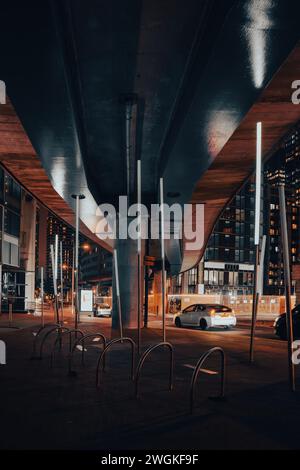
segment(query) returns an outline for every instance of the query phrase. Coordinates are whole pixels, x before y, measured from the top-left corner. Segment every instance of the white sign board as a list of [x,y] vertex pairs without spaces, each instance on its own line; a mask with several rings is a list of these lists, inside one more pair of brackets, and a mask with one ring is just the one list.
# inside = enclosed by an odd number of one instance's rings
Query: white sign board
[[92,312],[93,310],[93,291],[91,290],[83,290],[83,288],[80,292],[80,310],[83,312]]
[[204,284],[198,284],[198,294],[200,295],[204,295],[205,293],[205,288]]

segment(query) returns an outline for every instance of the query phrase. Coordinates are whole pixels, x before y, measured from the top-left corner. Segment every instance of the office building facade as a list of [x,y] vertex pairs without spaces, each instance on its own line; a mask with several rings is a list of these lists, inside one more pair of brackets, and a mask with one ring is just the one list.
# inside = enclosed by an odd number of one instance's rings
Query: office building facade
[[[209,241],[202,261],[199,266],[174,278],[172,284],[172,293],[214,293],[243,295],[252,294],[253,285],[255,247],[254,244],[254,226],[255,192],[254,182],[250,180],[241,189],[225,209],[217,222]],[[261,225],[261,235],[266,235],[266,246],[263,267],[263,295],[284,295],[284,281],[280,226],[279,197],[278,184],[285,184],[288,231],[289,235],[290,259],[292,269],[300,264],[300,127],[292,130],[282,141],[279,147],[268,160],[264,167],[263,175]],[[294,281],[292,288],[296,289]]]

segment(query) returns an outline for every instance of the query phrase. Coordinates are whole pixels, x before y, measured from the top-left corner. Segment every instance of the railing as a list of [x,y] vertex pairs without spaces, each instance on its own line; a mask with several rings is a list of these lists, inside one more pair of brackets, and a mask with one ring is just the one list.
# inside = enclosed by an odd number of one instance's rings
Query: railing
[[135,395],[137,399],[139,395],[139,389],[138,389],[141,372],[146,359],[150,354],[152,352],[158,348],[162,347],[166,347],[169,349],[170,353],[170,357],[169,380],[169,390],[172,391],[173,387],[173,380],[174,358],[174,354],[173,347],[170,343],[166,342],[161,342],[148,348],[142,355],[139,361],[137,368],[135,382]]
[[92,334],[87,334],[80,338],[76,341],[75,342],[69,356],[68,367],[68,374],[71,376],[75,376],[77,375],[76,371],[72,370],[72,367],[73,355],[77,347],[81,345],[82,346],[81,355],[81,361],[83,365],[84,363],[85,343],[86,340],[94,338],[98,338],[102,340],[103,348],[107,347],[106,346],[106,340],[105,336],[101,333],[90,333]]
[[194,405],[194,390],[197,379],[203,365],[209,356],[216,352],[220,353],[221,359],[221,392],[219,398],[224,398],[225,394],[225,353],[223,349],[219,347],[214,347],[202,355],[196,365],[192,378],[190,388],[190,412],[193,413]]
[[48,331],[43,338],[40,345],[39,356],[40,359],[42,359],[44,345],[47,338],[54,332],[58,333],[57,334],[57,339],[60,343],[60,349],[61,347],[61,339],[62,333],[70,331],[69,330],[69,328],[61,326],[56,326],[56,327]]
[[77,329],[69,329],[64,331],[59,335],[57,336],[53,344],[50,359],[50,365],[51,369],[53,366],[53,362],[55,350],[57,343],[60,342],[60,348],[61,350],[61,346],[63,339],[64,335],[69,335],[69,354],[71,354],[72,348],[72,334],[76,334],[75,341],[76,344],[77,333],[81,335],[81,338],[84,337],[84,333],[81,330]]
[[101,368],[101,364],[102,366],[104,364],[105,356],[108,350],[113,346],[118,343],[122,344],[126,342],[130,344],[131,346],[131,379],[134,380],[134,373],[135,357],[135,353],[136,347],[135,343],[131,338],[127,337],[122,337],[124,338],[118,338],[111,341],[106,345],[104,349],[100,355],[97,365],[96,374],[96,386],[99,387],[100,380],[99,379],[99,372]]
[[38,360],[42,358],[36,355],[37,343],[40,334],[46,329],[55,327],[56,328],[60,328],[60,325],[55,323],[48,323],[50,324],[45,324],[45,325],[40,327],[37,332],[36,334],[33,333],[35,336],[34,337],[32,354],[30,359],[34,360]]

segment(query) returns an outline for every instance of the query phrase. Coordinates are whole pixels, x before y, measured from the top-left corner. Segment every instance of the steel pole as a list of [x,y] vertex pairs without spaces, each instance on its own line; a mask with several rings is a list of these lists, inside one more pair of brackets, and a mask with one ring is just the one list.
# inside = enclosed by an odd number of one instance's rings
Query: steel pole
[[79,278],[79,268],[79,214],[79,197],[80,196],[76,195],[76,199],[75,218],[76,216],[75,223],[75,261],[74,268],[75,300],[75,329],[78,329],[79,319]]
[[256,177],[255,188],[256,186],[255,193],[255,223],[254,244],[259,246],[260,240],[260,229],[261,207],[261,183],[262,161],[262,123],[258,121],[256,128]]
[[253,289],[252,312],[251,332],[250,345],[250,362],[254,362],[254,343],[256,327],[257,313],[258,302],[259,296],[257,289],[258,284],[257,281],[258,276],[259,254],[259,245],[256,245],[255,250],[255,261],[254,272]]
[[160,204],[161,226],[161,248],[162,270],[162,312],[163,334],[163,342],[166,342],[166,330],[165,313],[166,315],[165,308],[165,280],[166,282],[165,275],[165,258],[164,235],[164,195],[163,178],[160,178]]
[[[50,254],[52,270],[52,276],[53,282],[54,296],[55,294],[56,287],[55,280],[55,269],[54,252],[54,248],[52,243],[50,246]],[[56,315],[55,304],[54,306],[54,322],[57,323],[58,323]]]
[[74,244],[73,242],[72,265],[72,270],[71,277],[72,275],[71,284],[71,311],[73,317],[74,315],[74,278],[75,272],[74,274],[75,268],[75,255]]
[[137,195],[138,213],[139,213],[138,217],[139,229],[137,243],[138,247],[137,251],[138,251],[138,305],[138,317],[137,321],[138,331],[138,339],[137,343],[138,355],[141,351],[141,304],[142,306],[141,297],[141,234],[142,227],[141,208],[141,162],[139,159],[137,162]]
[[257,290],[259,295],[261,296],[263,293],[263,288],[264,268],[265,253],[266,245],[266,235],[263,235],[261,245],[259,261],[259,269],[257,281]]
[[56,323],[59,324],[59,312],[57,306],[57,283],[55,275],[55,257],[54,246],[52,243],[50,246],[51,261],[52,267],[53,284],[54,294],[54,314]]
[[55,283],[56,287],[55,292],[55,306],[57,314],[58,323],[60,323],[59,307],[58,296],[57,284],[58,274],[58,258],[59,252],[58,254],[59,247],[59,243],[58,236],[56,233],[55,238],[54,258],[55,274]]
[[114,269],[115,279],[116,291],[117,299],[118,313],[119,325],[120,333],[120,337],[123,341],[123,325],[122,318],[121,305],[120,296],[119,279],[118,260],[117,254],[117,250],[115,248],[114,251],[113,255],[114,259]]
[[285,285],[286,314],[286,322],[288,346],[288,358],[289,378],[291,390],[294,391],[296,390],[295,383],[295,372],[294,365],[292,360],[292,356],[293,350],[292,351],[293,341],[293,322],[291,304],[291,284],[290,263],[289,244],[288,240],[287,219],[286,211],[285,192],[285,188],[284,184],[279,184],[279,199],[280,215],[281,237],[283,256],[284,277]]
[[44,267],[42,267],[40,268],[41,282],[41,322],[42,328],[44,325]]
[[63,297],[64,292],[63,287],[63,245],[61,240],[60,243],[60,280],[61,290],[60,288],[61,298],[61,318],[62,324],[64,320],[64,316]]
[[249,354],[249,359],[251,363],[254,361],[254,343],[256,326],[257,312],[258,302],[259,296],[257,288],[258,277],[259,253],[260,235],[261,193],[261,173],[262,151],[262,123],[258,122],[256,126],[256,172],[255,205],[255,224],[254,233],[255,255],[254,277],[253,284],[252,316],[251,327],[250,349]]
[[[144,285],[145,292],[144,296],[145,298],[145,302],[144,321],[144,327],[147,328],[148,326],[148,320],[149,300],[149,267],[147,266],[145,266],[145,287]],[[146,255],[149,255],[149,235],[147,236],[146,245]]]
[[58,236],[56,233],[55,238],[54,254],[55,266],[55,279],[57,282],[58,274],[58,251],[59,243]]
[[0,264],[0,315],[2,315],[2,264]]
[[80,205],[80,201],[86,197],[80,194],[75,194],[71,196],[75,201],[75,260],[74,267],[75,265],[74,273],[75,295],[75,329],[78,329],[78,325],[80,321],[80,317],[79,292],[79,227]]

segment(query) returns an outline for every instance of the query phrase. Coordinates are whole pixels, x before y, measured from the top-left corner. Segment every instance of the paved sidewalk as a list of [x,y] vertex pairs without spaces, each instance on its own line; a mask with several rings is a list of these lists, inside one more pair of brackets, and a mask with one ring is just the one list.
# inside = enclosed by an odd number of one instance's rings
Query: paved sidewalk
[[[20,318],[19,323],[23,325],[23,329],[8,331],[0,328],[0,338],[5,340],[7,345],[7,366],[0,366],[0,412],[1,416],[0,449],[160,449],[283,449],[300,447],[298,425],[300,417],[300,404],[299,393],[291,393],[288,386],[286,343],[273,338],[266,339],[258,335],[255,344],[255,365],[248,365],[249,336],[246,331],[237,329],[232,331],[200,331],[167,327],[167,338],[175,348],[175,380],[173,393],[168,391],[168,355],[161,349],[146,361],[140,384],[140,399],[136,400],[130,374],[128,346],[120,345],[110,352],[107,358],[107,371],[101,377],[99,389],[95,385],[95,369],[101,346],[97,343],[87,349],[85,367],[80,366],[78,353],[74,365],[78,373],[77,377],[68,377],[67,372],[67,361],[68,347],[66,342],[62,354],[55,354],[53,369],[49,367],[51,341],[46,344],[44,360],[40,361],[30,361],[33,338],[32,332],[37,330],[36,318]],[[196,388],[196,407],[194,415],[189,415],[189,386],[194,366],[202,353],[211,347],[217,345],[223,347],[227,356],[226,400],[221,402],[211,401],[208,396],[216,394],[219,389],[219,365],[217,357],[213,357],[206,363]],[[102,331],[108,339],[118,334],[111,332],[109,319],[87,319],[79,327],[86,332]],[[143,350],[161,340],[162,332],[157,327],[143,330]],[[124,333],[136,340],[136,331],[129,330]],[[24,328],[26,322],[30,322],[29,326]]]

